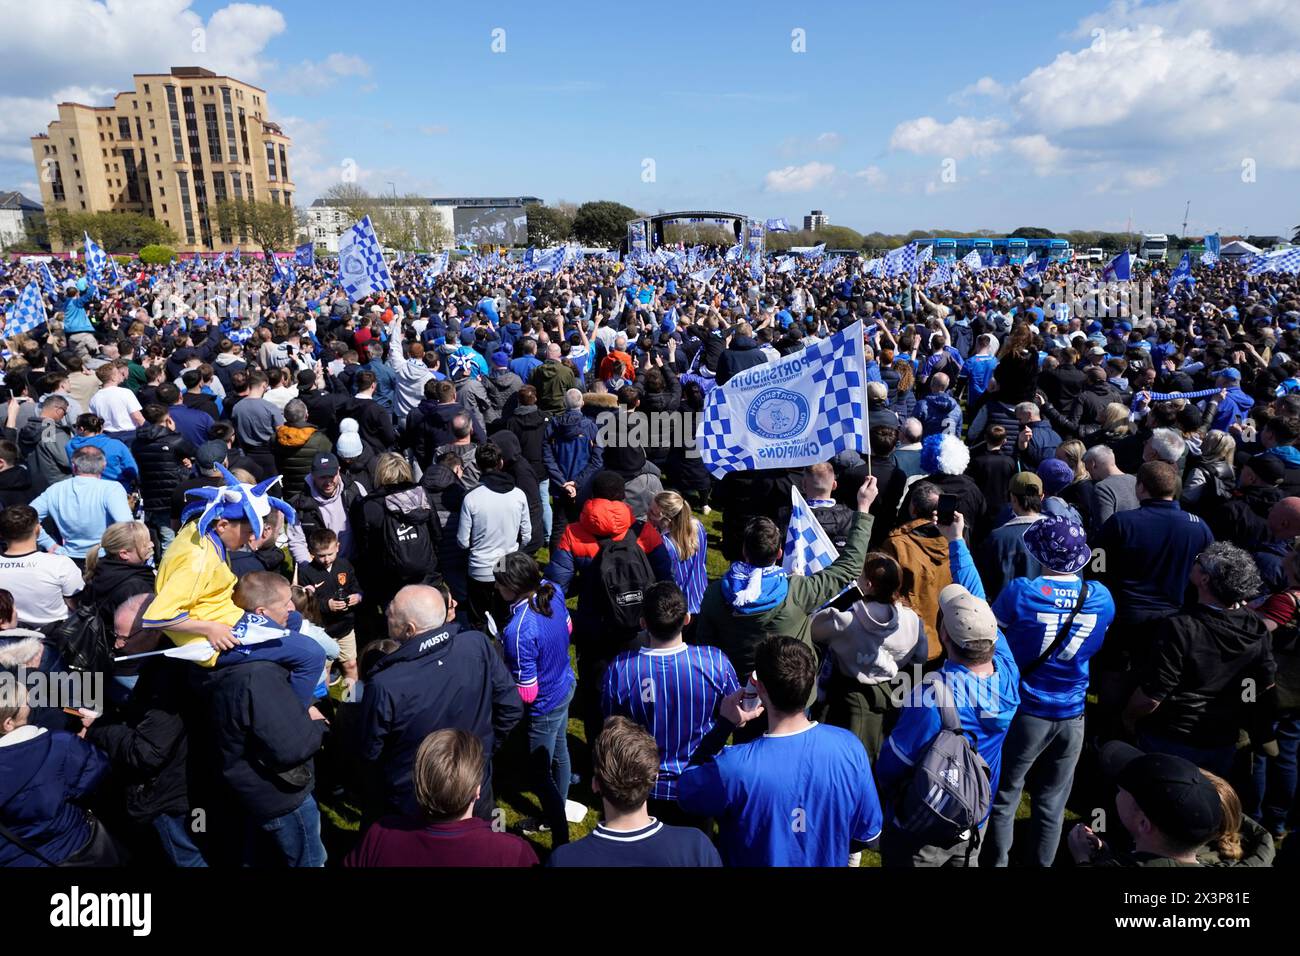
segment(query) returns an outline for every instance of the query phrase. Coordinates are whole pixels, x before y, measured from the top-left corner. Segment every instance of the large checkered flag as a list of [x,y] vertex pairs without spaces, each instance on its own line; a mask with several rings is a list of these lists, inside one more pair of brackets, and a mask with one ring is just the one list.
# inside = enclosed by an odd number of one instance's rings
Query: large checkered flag
[[84,254],[88,270],[96,280],[100,280],[108,263],[108,256],[100,246],[85,231],[84,236]]
[[796,468],[824,461],[845,450],[865,451],[866,422],[866,372],[862,322],[857,322],[835,335],[780,360],[752,367],[710,391],[696,439],[704,465],[718,478],[732,471],[776,467]]
[[984,268],[979,251],[973,250],[960,261],[970,272],[978,272]]
[[839,553],[797,487],[791,486],[792,506],[784,553],[783,568],[788,574],[809,576],[827,568],[839,557]]
[[339,258],[340,282],[352,303],[381,290],[391,289],[393,285],[389,271],[382,254],[382,250],[369,216],[367,216],[344,232],[339,241]]
[[3,334],[7,337],[29,332],[48,321],[46,311],[38,284],[32,280],[20,293],[13,307],[7,315]]

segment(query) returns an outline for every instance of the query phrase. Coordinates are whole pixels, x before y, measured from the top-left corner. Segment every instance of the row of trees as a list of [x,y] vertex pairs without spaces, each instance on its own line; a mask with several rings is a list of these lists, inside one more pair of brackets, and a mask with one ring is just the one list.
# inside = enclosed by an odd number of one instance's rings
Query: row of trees
[[323,198],[342,209],[353,222],[369,216],[378,238],[385,246],[405,251],[434,251],[449,245],[453,238],[445,226],[438,210],[416,194],[407,194],[401,197],[375,196],[356,183],[337,183],[325,192]]
[[85,234],[89,234],[106,250],[138,249],[149,244],[174,244],[178,239],[166,224],[143,214],[103,212],[95,213],[72,212],[62,209],[51,209],[46,217],[50,236],[64,246],[80,248]]

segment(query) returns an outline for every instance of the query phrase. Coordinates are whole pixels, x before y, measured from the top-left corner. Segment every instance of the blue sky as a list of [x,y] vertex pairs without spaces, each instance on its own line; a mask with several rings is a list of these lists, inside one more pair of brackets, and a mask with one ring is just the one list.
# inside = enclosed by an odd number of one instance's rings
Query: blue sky
[[1282,0],[1168,0],[1159,3],[835,2],[796,9],[789,2],[623,4],[604,2],[464,4],[385,2],[356,7],[335,2],[250,4],[180,0],[47,0],[5,14],[17,27],[0,40],[0,187],[36,192],[26,139],[52,118],[58,98],[103,102],[135,72],[185,64],[206,66],[267,87],[272,115],[293,135],[292,172],[305,201],[339,179],[349,160],[370,190],[441,195],[537,195],[549,201],[608,198],[643,209],[716,208],[796,220],[813,207],[860,231],[920,228],[1104,228],[1162,231],[1181,227],[1184,203],[1193,201],[1188,232],[1283,232],[1300,220],[1300,21]]

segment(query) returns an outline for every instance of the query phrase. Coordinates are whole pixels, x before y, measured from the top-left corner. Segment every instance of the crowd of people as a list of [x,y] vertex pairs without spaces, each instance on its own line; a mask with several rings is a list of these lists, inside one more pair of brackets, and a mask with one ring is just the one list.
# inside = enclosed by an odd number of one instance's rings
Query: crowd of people
[[[1261,866],[1284,862],[1297,807],[1300,691],[1300,282],[1219,262],[1139,313],[1123,288],[1080,266],[955,268],[950,282],[929,282],[933,263],[888,278],[854,260],[803,259],[793,268],[693,249],[716,272],[697,282],[673,258],[587,259],[542,272],[494,255],[438,271],[418,259],[393,265],[393,288],[352,302],[324,261],[291,277],[252,257],[222,269],[136,265],[126,286],[98,283],[73,263],[52,264],[48,326],[6,339],[0,487],[0,865],[201,866],[850,866],[875,857],[886,866]],[[712,474],[690,428],[630,429],[633,419],[697,421],[714,388],[859,323],[865,331],[868,409],[861,451],[831,449],[812,466]],[[807,576],[784,569],[795,487],[839,555]],[[102,677],[79,700],[52,699],[64,675]],[[360,817],[358,830],[323,833],[321,805]],[[528,793],[537,812],[508,818],[497,795]],[[38,270],[15,263],[0,278],[11,298]],[[1133,277],[1164,289],[1169,274],[1156,266]]]

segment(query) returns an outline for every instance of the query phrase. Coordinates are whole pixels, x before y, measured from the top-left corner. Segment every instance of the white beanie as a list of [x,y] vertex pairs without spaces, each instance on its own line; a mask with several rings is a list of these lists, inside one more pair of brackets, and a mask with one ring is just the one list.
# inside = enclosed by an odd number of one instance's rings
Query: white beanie
[[345,459],[353,459],[361,456],[363,449],[361,440],[359,436],[359,426],[355,419],[345,418],[339,422],[340,436],[336,444],[336,450],[338,457]]

